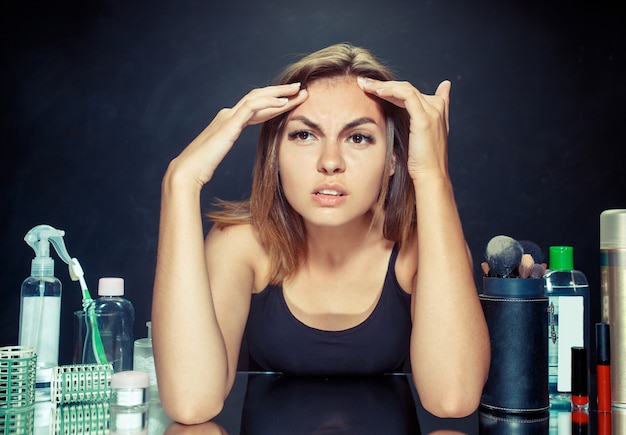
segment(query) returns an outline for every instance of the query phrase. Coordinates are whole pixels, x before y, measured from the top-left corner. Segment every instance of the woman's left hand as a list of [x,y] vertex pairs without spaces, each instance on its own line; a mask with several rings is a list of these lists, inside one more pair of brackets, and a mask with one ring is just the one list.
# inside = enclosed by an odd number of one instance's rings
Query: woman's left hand
[[434,95],[423,94],[408,82],[390,81],[380,81],[368,78],[359,77],[357,81],[360,87],[366,92],[406,109],[410,117],[410,126],[408,168],[410,176],[415,180],[425,177],[448,177],[447,152],[447,140],[449,129],[449,101],[451,82],[446,80],[440,83]]

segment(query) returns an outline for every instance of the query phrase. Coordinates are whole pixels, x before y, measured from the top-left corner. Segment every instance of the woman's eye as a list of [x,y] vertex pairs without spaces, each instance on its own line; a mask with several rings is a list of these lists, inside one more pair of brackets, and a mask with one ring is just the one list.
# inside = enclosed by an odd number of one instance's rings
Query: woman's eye
[[357,133],[354,134],[349,137],[350,141],[356,144],[360,144],[371,143],[373,142],[373,138],[371,136],[363,134]]
[[289,134],[288,136],[290,140],[308,141],[309,140],[313,138],[313,136],[310,132],[306,131],[297,131]]

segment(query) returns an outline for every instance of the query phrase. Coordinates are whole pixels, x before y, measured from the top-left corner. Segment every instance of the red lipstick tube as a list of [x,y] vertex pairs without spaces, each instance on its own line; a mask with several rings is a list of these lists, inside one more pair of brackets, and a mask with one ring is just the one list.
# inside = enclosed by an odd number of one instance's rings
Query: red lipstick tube
[[597,400],[598,412],[611,412],[611,391],[610,360],[610,326],[606,323],[596,323],[596,349],[597,387],[598,395]]
[[598,426],[597,424],[598,429],[597,434],[600,435],[612,435],[612,420],[611,422],[612,417],[611,413],[602,412],[598,412],[597,416],[598,420]]

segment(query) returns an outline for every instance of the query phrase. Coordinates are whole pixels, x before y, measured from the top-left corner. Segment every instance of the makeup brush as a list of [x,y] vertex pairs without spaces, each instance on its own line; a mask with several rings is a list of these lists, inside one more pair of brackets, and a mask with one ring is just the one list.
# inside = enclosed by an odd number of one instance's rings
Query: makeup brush
[[529,278],[534,279],[538,279],[543,277],[546,268],[544,267],[545,263],[540,264],[536,263],[535,262],[530,272]]
[[508,236],[503,235],[499,235],[492,238],[487,245],[485,254],[487,263],[489,264],[490,276],[497,277],[510,277],[512,272],[517,269],[521,261],[524,252],[522,247],[518,241]]
[[485,276],[489,276],[489,265],[486,261],[482,261],[484,262],[481,262],[481,268],[484,275]]
[[520,240],[519,243],[522,246],[524,254],[529,254],[532,256],[534,263],[541,264],[544,260],[544,254],[541,248],[536,243],[529,240]]
[[524,253],[518,267],[518,273],[520,278],[529,278],[535,263],[531,254]]

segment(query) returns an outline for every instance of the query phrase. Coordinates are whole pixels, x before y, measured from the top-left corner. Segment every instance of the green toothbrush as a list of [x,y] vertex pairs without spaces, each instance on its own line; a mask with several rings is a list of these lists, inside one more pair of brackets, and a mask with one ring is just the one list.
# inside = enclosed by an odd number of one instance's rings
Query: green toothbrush
[[72,257],[69,267],[70,276],[73,281],[79,281],[82,293],[82,303],[88,326],[93,334],[93,350],[96,358],[96,362],[100,364],[107,364],[107,359],[106,355],[92,307],[90,305],[93,300],[89,292],[84,276],[84,272],[77,259]]

